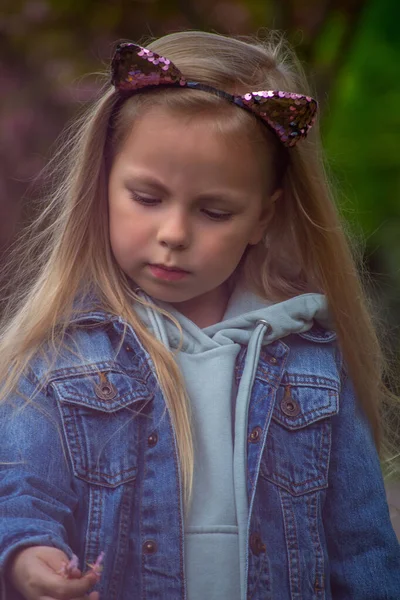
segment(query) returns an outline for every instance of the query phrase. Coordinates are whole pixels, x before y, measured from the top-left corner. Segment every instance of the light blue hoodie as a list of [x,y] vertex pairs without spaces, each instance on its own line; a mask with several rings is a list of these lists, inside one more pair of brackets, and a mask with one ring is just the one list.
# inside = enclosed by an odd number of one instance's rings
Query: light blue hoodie
[[[325,296],[318,294],[305,294],[273,305],[237,285],[231,297],[222,322],[201,329],[167,303],[156,302],[178,320],[183,330],[183,345],[176,358],[184,377],[191,406],[195,456],[193,498],[185,527],[185,560],[188,600],[245,600],[246,546],[246,535],[249,510],[246,489],[246,461],[247,415],[252,386],[262,344],[268,344],[289,334],[305,332],[311,328],[315,319],[328,329],[330,324]],[[180,345],[180,333],[174,324],[155,310],[138,305],[138,313],[157,338],[173,351]],[[243,374],[238,389],[236,389],[234,372],[237,355],[244,344],[248,347]],[[142,291],[142,298],[152,302]]]

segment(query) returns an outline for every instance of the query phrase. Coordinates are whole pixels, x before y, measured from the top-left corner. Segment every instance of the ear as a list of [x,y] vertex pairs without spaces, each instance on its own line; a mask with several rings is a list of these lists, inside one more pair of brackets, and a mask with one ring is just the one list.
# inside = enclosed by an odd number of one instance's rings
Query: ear
[[262,211],[259,220],[255,229],[254,230],[248,243],[251,245],[255,245],[260,242],[267,228],[267,227],[273,216],[275,211],[275,202],[282,196],[283,192],[282,188],[278,188],[272,193],[267,201],[266,200],[265,206]]

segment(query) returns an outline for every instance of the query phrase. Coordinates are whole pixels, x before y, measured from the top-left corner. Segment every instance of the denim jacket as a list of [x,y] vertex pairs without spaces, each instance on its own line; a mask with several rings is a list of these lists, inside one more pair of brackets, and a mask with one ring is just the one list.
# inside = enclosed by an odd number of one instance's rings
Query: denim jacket
[[[97,586],[101,600],[185,599],[184,527],[181,479],[175,435],[151,359],[130,327],[117,318],[94,310],[71,327],[68,346],[50,366],[43,358],[34,360],[19,386],[22,396],[16,394],[0,407],[0,571],[3,600],[22,600],[7,580],[7,564],[15,550],[32,545],[54,546],[79,557],[81,569],[105,550],[103,577]],[[396,600],[400,599],[400,548],[390,522],[380,465],[367,419],[356,401],[352,385],[342,365],[334,333],[314,326],[310,331],[280,339],[262,348],[252,391],[248,415],[247,488],[249,507],[247,555],[247,599],[258,600]],[[239,383],[247,349],[243,346],[236,363],[236,378]],[[35,394],[34,404],[26,404],[25,399]]]

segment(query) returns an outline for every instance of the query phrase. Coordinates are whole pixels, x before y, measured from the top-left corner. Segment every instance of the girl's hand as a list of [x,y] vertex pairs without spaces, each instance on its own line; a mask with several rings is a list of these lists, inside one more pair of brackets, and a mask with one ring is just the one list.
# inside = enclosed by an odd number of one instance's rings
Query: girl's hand
[[[9,573],[9,578],[16,589],[28,600],[99,600],[98,591],[86,595],[99,579],[99,574],[95,569],[83,574],[63,552],[56,548],[41,546],[32,546],[19,551],[11,562]],[[71,568],[66,569],[66,565],[72,563]]]

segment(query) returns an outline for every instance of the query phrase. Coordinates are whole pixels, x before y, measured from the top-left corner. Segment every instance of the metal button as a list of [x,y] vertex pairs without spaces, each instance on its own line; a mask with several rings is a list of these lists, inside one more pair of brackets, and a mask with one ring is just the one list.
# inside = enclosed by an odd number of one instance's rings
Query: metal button
[[153,433],[149,435],[148,440],[147,439],[149,447],[153,447],[157,444],[158,440],[158,436],[157,433],[153,432]]
[[94,386],[94,391],[98,398],[105,400],[110,400],[114,398],[117,394],[117,390],[115,386],[110,382],[109,382],[105,373],[100,373],[100,384]]
[[284,414],[289,417],[296,417],[301,411],[300,405],[298,403],[291,395],[290,386],[285,387],[285,393],[283,398],[281,402],[281,409]]
[[254,443],[258,442],[261,436],[262,432],[262,428],[258,426],[256,426],[251,432],[249,435],[248,441],[252,443]]
[[142,547],[143,553],[146,554],[153,554],[157,552],[157,545],[155,541],[151,540],[146,540],[148,541],[145,541]]
[[278,360],[274,357],[273,356],[268,359],[271,364],[277,364]]
[[266,326],[266,331],[265,329],[264,335],[269,335],[272,331],[272,326],[266,320],[262,319],[261,319],[256,322],[256,326],[259,326],[257,325],[262,324]]
[[262,540],[262,539],[259,533],[253,532],[250,536],[250,548],[254,555],[258,556],[262,553],[266,553],[266,547]]

